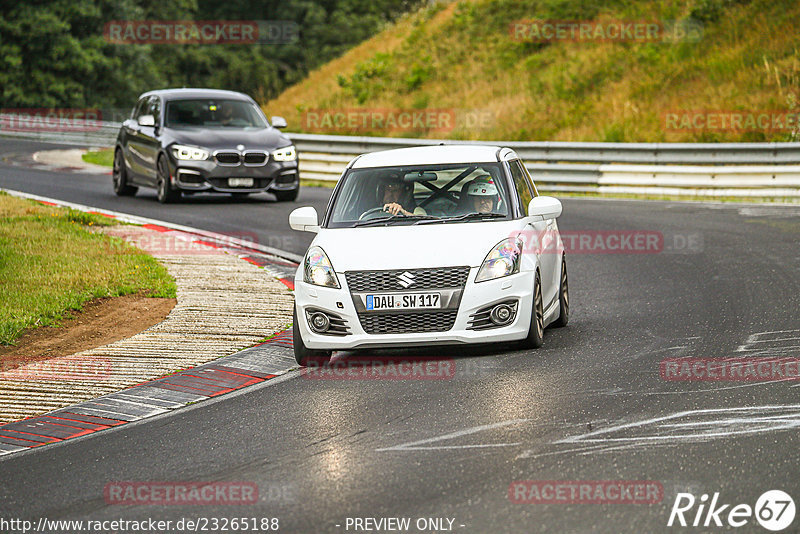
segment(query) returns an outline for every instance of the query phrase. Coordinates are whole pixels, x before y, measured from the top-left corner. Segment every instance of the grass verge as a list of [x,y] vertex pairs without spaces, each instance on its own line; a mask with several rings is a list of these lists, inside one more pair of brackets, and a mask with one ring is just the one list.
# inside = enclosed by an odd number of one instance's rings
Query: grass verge
[[101,216],[68,209],[50,207],[0,193],[0,288],[0,344],[11,344],[27,327],[54,325],[70,310],[80,310],[83,304],[92,298],[120,296],[144,291],[148,296],[174,298],[176,293],[175,283],[164,267],[153,258],[121,240],[92,230],[96,227],[110,225],[110,221]]
[[113,148],[103,148],[101,149],[88,151],[82,155],[83,161],[87,163],[109,167],[113,167]]

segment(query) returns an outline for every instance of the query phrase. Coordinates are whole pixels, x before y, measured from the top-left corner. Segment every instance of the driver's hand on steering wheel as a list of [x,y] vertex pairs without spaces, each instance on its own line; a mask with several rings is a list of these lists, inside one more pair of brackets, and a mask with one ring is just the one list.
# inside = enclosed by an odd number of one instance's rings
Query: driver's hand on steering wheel
[[388,212],[393,215],[397,215],[400,213],[407,216],[411,216],[411,213],[403,209],[399,203],[388,203],[383,206],[383,211]]

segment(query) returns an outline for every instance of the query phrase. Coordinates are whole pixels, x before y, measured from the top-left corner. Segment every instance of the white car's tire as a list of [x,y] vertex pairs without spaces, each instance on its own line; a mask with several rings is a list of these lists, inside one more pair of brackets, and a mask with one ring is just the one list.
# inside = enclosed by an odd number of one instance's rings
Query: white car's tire
[[543,343],[544,327],[543,299],[540,276],[537,270],[534,284],[533,301],[531,317],[528,335],[522,342],[523,348],[537,348],[541,347]]
[[569,294],[567,268],[565,255],[562,259],[561,275],[559,287],[559,318],[551,324],[555,327],[563,327],[567,325],[569,318]]
[[312,363],[319,365],[323,365],[329,362],[332,351],[319,350],[308,349],[303,342],[299,327],[296,306],[293,311],[293,348],[296,361],[299,365],[305,367]]

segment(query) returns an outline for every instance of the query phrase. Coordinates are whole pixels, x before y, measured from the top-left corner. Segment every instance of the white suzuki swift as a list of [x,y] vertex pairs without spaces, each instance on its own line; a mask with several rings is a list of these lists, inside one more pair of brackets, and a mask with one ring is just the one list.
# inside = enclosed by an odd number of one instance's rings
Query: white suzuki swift
[[519,341],[526,347],[540,347],[546,325],[566,326],[569,310],[567,270],[556,219],[563,209],[558,199],[539,195],[523,163],[511,148],[471,145],[441,145],[381,151],[360,156],[350,162],[334,190],[321,224],[313,207],[298,208],[288,216],[292,229],[317,233],[295,275],[294,350],[297,362],[304,366],[310,359],[326,361],[334,350],[366,348]]

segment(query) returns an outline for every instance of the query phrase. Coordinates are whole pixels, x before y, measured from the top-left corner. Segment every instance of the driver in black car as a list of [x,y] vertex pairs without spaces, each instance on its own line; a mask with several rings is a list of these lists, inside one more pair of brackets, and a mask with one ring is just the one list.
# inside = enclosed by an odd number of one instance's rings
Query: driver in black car
[[383,211],[387,212],[393,215],[401,214],[406,216],[421,215],[427,214],[424,209],[416,206],[413,196],[413,183],[408,183],[403,181],[399,174],[393,173],[382,179],[378,186],[377,195],[379,203],[383,205]]
[[220,112],[220,117],[219,121],[222,126],[232,126],[235,119],[232,105],[228,104],[222,104]]

